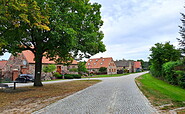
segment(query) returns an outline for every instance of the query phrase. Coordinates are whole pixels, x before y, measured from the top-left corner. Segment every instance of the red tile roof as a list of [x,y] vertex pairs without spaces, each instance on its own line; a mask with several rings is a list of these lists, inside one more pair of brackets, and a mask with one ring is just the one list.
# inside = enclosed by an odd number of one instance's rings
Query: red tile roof
[[[29,50],[24,51],[22,52],[26,59],[28,63],[35,63],[34,58],[34,54]],[[42,63],[53,64],[55,64],[55,62],[51,60],[50,60],[44,56],[42,59]],[[77,61],[75,60],[73,60],[72,64],[77,64]]]
[[102,58],[99,58],[89,59],[86,64],[86,68],[95,68],[106,67],[107,68],[108,67],[110,62],[113,61],[112,57],[104,58],[100,57]]
[[4,68],[5,64],[6,66],[7,61],[0,61],[0,69]]
[[135,61],[134,64],[134,68],[141,68],[141,62],[137,61]]

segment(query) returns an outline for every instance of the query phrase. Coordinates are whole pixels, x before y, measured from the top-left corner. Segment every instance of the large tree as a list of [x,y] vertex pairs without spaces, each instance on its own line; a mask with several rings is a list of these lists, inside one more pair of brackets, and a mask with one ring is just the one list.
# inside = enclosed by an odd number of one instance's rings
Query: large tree
[[161,77],[162,75],[162,65],[167,62],[171,61],[175,61],[180,59],[181,55],[180,50],[176,49],[175,48],[174,46],[169,43],[171,42],[166,42],[165,44],[159,43],[155,44],[155,46],[154,46],[150,49],[151,53],[149,58],[150,60],[151,65],[150,70],[153,76],[157,77]]
[[86,64],[85,60],[84,62],[78,62],[78,73],[81,74],[88,72],[87,71]]
[[0,38],[5,40],[8,45],[4,49],[11,53],[15,54],[24,50],[28,50],[32,51],[35,56],[35,79],[34,86],[42,86],[41,80],[42,62],[42,57],[45,56],[49,58],[58,62],[67,62],[72,61],[74,57],[88,57],[97,53],[105,51],[105,46],[102,41],[104,35],[100,30],[101,25],[102,27],[103,21],[101,20],[100,11],[101,5],[96,3],[90,3],[89,0],[0,0]]

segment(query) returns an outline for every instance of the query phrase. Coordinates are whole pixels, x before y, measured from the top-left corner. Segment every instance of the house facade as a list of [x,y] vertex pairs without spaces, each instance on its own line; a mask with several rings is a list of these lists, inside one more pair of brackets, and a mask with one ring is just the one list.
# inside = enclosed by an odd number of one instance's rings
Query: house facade
[[[125,72],[132,73],[130,72],[135,72],[134,69],[134,61],[132,60],[128,60],[122,59],[124,60],[118,60],[114,61],[116,65],[117,69],[118,70],[116,71],[121,73]],[[121,72],[121,71],[122,71],[123,72]]]
[[0,60],[0,78],[2,78],[5,72],[5,66],[7,62],[6,60],[2,60],[1,62]]
[[[20,74],[35,74],[35,66],[34,55],[31,51],[27,50],[20,53],[16,56],[11,55],[4,68],[5,72],[4,74],[4,78],[8,78],[10,80],[15,80],[18,76]],[[77,74],[77,72],[69,72],[69,69],[74,68],[78,68],[77,61],[74,60],[70,65],[66,66],[63,64],[58,64],[53,61],[48,59],[49,58],[43,57],[42,62],[42,67],[47,66],[49,64],[54,64],[56,67],[56,72],[59,72],[60,74],[65,73],[71,74],[69,73]],[[41,75],[43,80],[49,80],[52,74],[50,73],[45,73],[43,71]]]
[[142,66],[140,61],[135,61],[134,64],[134,71],[137,72],[141,71],[142,70]]
[[122,59],[124,60],[118,60],[114,61],[116,65],[117,69],[118,70],[116,71],[121,73],[121,70],[123,73],[124,70],[129,73],[141,71],[142,69],[142,67],[141,62],[137,61],[129,60]]
[[104,58],[103,57],[99,58],[89,59],[86,64],[86,68],[90,71],[88,72],[94,73],[98,73],[100,68],[103,67],[107,68],[107,74],[117,74],[117,69],[112,57]]

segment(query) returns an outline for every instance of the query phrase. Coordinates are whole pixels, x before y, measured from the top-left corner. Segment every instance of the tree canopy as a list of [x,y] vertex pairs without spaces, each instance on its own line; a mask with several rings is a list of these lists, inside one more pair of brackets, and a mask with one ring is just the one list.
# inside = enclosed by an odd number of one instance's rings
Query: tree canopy
[[80,74],[88,72],[87,71],[87,69],[85,65],[86,65],[86,62],[78,62],[78,73]]
[[72,61],[74,57],[88,57],[100,52],[105,52],[105,46],[102,41],[104,35],[100,29],[104,22],[101,19],[100,11],[101,5],[97,3],[90,3],[89,0],[0,0],[0,38],[6,41],[7,45],[3,47],[3,50],[15,54],[24,50],[29,50],[33,52],[35,56],[35,79],[34,86],[42,86],[41,80],[42,62],[42,57],[45,56],[49,58],[58,62],[67,62]]
[[155,44],[155,46],[154,46],[150,49],[151,53],[149,59],[150,59],[151,67],[150,65],[150,70],[153,76],[160,77],[162,76],[162,65],[167,62],[171,61],[175,61],[180,59],[181,55],[180,50],[176,49],[175,48],[174,46],[169,43],[171,42],[166,42],[165,44],[159,43]]
[[53,73],[56,69],[56,66],[52,64],[48,65],[47,65],[43,67],[43,72],[48,73],[50,73],[50,71],[53,75]]

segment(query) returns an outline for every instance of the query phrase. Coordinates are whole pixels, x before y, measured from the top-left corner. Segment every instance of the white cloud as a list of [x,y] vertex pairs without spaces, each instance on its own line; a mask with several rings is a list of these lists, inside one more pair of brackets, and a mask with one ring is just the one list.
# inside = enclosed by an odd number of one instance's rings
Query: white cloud
[[149,50],[154,44],[159,42],[162,43],[169,41],[176,46],[179,42],[175,39],[179,36],[179,30],[178,25],[181,25],[180,19],[181,17],[180,12],[183,12],[183,8],[184,0],[173,1],[175,0],[149,0],[145,1],[141,0],[115,0],[117,1],[109,0],[93,0],[93,2],[97,2],[102,4],[102,16],[104,21],[104,25],[102,29],[105,35],[104,42],[107,47],[107,51],[102,54],[98,54],[93,57],[107,56],[111,56],[115,59],[120,59],[124,58],[129,59],[142,59],[147,60],[150,53]]

